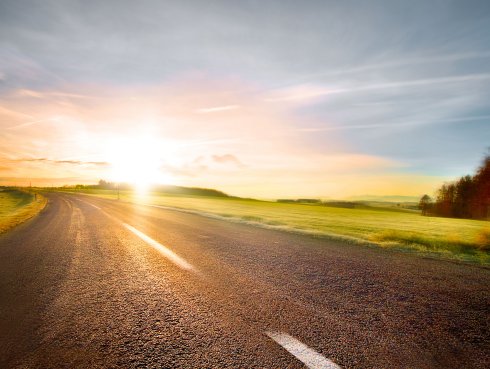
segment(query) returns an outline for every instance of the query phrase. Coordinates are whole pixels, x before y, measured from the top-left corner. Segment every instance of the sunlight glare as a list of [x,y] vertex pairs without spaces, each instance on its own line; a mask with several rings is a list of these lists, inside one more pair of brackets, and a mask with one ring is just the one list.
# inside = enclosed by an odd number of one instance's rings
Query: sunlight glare
[[151,137],[145,136],[140,137],[119,139],[110,144],[108,156],[112,169],[111,180],[120,183],[129,183],[135,186],[138,193],[143,194],[147,192],[152,185],[169,181],[161,172],[161,163],[162,143]]

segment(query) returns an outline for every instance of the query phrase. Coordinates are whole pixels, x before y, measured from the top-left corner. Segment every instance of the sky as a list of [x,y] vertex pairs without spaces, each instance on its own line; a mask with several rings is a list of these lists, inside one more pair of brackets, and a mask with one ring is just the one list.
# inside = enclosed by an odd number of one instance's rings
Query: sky
[[490,145],[490,2],[484,1],[360,1],[40,1],[2,0],[0,4],[0,185],[32,185],[45,186],[96,182],[100,179],[140,184],[157,183],[216,188],[234,195],[264,198],[308,197],[335,198],[368,195],[432,195],[441,183],[475,171]]

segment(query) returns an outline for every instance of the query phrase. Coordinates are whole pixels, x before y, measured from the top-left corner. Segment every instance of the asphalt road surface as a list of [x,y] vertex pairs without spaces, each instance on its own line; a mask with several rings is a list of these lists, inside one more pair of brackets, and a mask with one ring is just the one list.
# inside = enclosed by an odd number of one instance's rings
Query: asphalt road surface
[[406,254],[344,244],[208,218],[192,214],[77,195],[48,193],[49,203],[40,215],[0,237],[0,368],[302,368],[490,368],[489,338],[490,270],[479,266],[427,259]]

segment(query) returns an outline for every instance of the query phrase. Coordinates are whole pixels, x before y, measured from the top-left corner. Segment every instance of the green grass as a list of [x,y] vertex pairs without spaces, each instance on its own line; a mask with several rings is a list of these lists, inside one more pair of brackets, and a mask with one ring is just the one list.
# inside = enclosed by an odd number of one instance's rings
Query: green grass
[[[151,194],[140,198],[130,191],[121,191],[121,200],[138,203],[160,205],[214,216],[233,221],[249,223],[265,227],[329,238],[357,244],[410,251],[420,254],[450,259],[456,259],[486,264],[490,264],[490,222],[473,220],[430,217],[423,217],[417,212],[401,209],[364,206],[356,209],[313,205],[280,203],[245,199]],[[82,192],[106,198],[116,199],[115,191],[107,190],[83,190]]]
[[12,228],[37,214],[46,205],[46,199],[40,195],[14,189],[8,189],[4,188],[0,190],[0,234]]

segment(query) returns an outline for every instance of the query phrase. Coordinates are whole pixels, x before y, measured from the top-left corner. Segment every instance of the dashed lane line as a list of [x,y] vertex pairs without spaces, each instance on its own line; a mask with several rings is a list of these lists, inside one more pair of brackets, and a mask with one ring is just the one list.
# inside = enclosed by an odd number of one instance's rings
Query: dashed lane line
[[[182,269],[190,271],[197,271],[191,264],[168,248],[127,223],[119,222],[127,229],[158,251],[164,256]],[[96,208],[100,210],[109,217],[117,221],[117,219],[112,216],[108,214],[99,207],[83,200],[78,200]]]
[[312,369],[340,369],[342,368],[332,361],[326,358],[322,355],[288,334],[280,332],[265,332],[265,334],[294,356],[309,368]]
[[125,223],[122,223],[124,227],[136,235],[148,244],[158,251],[164,256],[182,269],[190,271],[194,271],[196,269],[192,265],[172,251],[166,247],[137,229],[130,225]]

